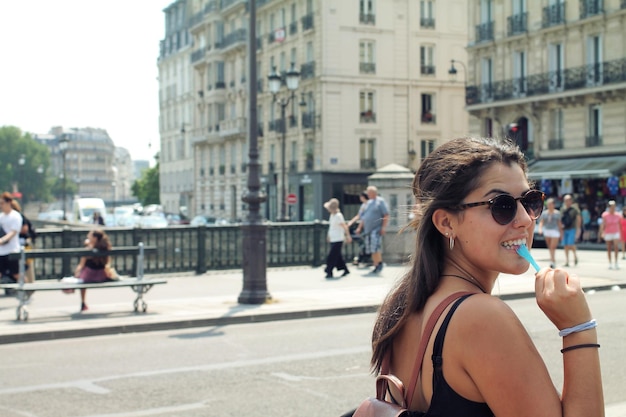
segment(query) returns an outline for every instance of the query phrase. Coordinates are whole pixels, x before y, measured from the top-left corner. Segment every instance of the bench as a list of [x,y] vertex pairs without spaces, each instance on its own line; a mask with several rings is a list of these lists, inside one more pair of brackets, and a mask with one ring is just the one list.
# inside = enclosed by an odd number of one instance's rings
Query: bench
[[[19,259],[19,279],[17,283],[6,283],[0,284],[0,289],[15,291],[19,304],[16,310],[16,320],[28,321],[28,311],[27,307],[31,295],[37,291],[49,291],[130,287],[137,295],[133,303],[135,313],[141,311],[145,313],[148,305],[142,297],[155,285],[166,284],[167,280],[159,279],[144,279],[144,257],[146,252],[156,252],[156,247],[145,248],[142,242],[138,246],[120,247],[114,248],[108,251],[99,251],[95,250],[66,248],[62,249],[34,249],[26,252],[22,246],[20,253],[9,254],[9,259]],[[26,259],[49,258],[76,256],[91,256],[102,257],[112,255],[137,255],[137,265],[136,278],[120,278],[120,280],[97,283],[75,283],[55,281],[47,282],[24,283],[24,276]]]

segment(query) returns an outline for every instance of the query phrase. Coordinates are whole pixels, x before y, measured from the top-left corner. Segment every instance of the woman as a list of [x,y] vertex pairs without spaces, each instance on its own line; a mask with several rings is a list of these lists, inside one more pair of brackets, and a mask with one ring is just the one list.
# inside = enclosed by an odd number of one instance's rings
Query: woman
[[620,220],[620,231],[621,235],[622,251],[622,260],[626,259],[626,206],[624,206],[622,210],[622,217]]
[[[109,278],[104,268],[110,263],[110,256],[88,257],[82,257],[74,272],[74,276],[80,279],[85,283],[94,283],[107,281]],[[86,249],[96,249],[100,251],[108,251],[112,247],[109,239],[106,233],[101,230],[91,230],[88,234],[85,243]],[[81,311],[87,310],[88,308],[85,302],[86,289],[81,289]]]
[[330,214],[329,221],[329,226],[327,236],[327,240],[331,246],[327,257],[325,270],[326,274],[326,279],[333,279],[333,269],[337,268],[338,271],[343,270],[341,277],[347,276],[350,272],[343,258],[342,251],[342,247],[344,240],[349,243],[352,241],[348,227],[342,214],[339,208],[339,201],[335,198],[331,198],[328,202],[324,203],[324,208],[326,208]]
[[[602,222],[600,226],[599,233],[605,242],[609,265],[608,269],[613,269],[618,270],[619,268],[618,262],[620,235],[621,237],[621,221],[622,215],[616,212],[616,203],[613,199],[608,202],[608,208],[602,215]],[[614,265],[612,262],[612,254],[614,254]]]
[[[442,145],[423,161],[413,181],[413,193],[422,210],[410,224],[417,229],[416,244],[410,270],[387,296],[380,309],[373,333],[372,367],[377,371],[388,362],[390,371],[408,386],[424,325],[441,301],[452,295],[457,298],[459,292],[471,293],[454,310],[448,305],[441,318],[453,313],[446,327],[437,322],[427,345],[419,381],[410,393],[409,410],[435,415],[516,417],[521,416],[602,416],[604,412],[596,329],[578,278],[561,269],[543,268],[535,277],[537,304],[558,329],[565,329],[563,340],[564,396],[556,390],[544,363],[523,326],[512,310],[501,300],[489,295],[500,273],[523,274],[530,265],[514,250],[521,244],[531,246],[535,223],[543,208],[543,193],[532,189],[528,181],[524,156],[514,144],[488,139],[456,139]],[[433,352],[433,340],[444,333],[446,337],[440,352]]]
[[[357,266],[361,263],[366,263],[370,262],[371,258],[371,254],[367,252],[367,249],[364,240],[359,236],[359,255],[353,259],[353,264]],[[357,213],[348,223],[348,229],[356,222],[360,219],[368,203],[369,197],[366,191],[362,191],[359,196],[361,203],[360,207]]]
[[557,210],[555,210],[554,198],[549,198],[546,202],[546,206],[548,210],[542,213],[540,218],[538,232],[544,236],[547,248],[548,248],[550,256],[550,267],[554,268],[556,264],[555,255],[556,249],[560,240],[562,239],[563,233],[563,226],[561,222],[561,213]]

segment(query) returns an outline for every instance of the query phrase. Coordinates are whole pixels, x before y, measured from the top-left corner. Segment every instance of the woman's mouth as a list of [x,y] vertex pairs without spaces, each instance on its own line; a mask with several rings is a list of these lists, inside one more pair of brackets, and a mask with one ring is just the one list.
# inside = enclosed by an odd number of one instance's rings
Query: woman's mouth
[[507,249],[511,250],[515,250],[520,246],[526,244],[526,239],[520,238],[521,239],[517,239],[503,242],[501,245]]

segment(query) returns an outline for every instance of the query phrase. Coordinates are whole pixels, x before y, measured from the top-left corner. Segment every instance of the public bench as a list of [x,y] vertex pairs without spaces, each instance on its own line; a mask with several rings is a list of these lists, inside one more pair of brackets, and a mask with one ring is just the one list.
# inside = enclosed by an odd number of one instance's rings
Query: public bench
[[[26,321],[28,317],[27,305],[32,294],[37,291],[49,291],[130,287],[137,295],[133,303],[134,311],[147,311],[147,304],[142,296],[149,291],[153,285],[166,284],[167,280],[159,279],[145,279],[143,270],[144,266],[144,258],[146,253],[156,253],[156,247],[144,247],[142,242],[137,246],[117,247],[107,251],[99,251],[95,250],[66,248],[62,249],[34,249],[26,252],[22,246],[21,252],[9,255],[10,259],[19,259],[19,279],[17,283],[8,283],[0,284],[0,289],[11,290],[15,291],[19,304],[16,310],[16,319]],[[26,259],[50,258],[60,258],[90,256],[103,257],[111,255],[137,255],[136,277],[128,278],[121,278],[117,280],[98,283],[67,282],[57,281],[28,283],[24,282]]]

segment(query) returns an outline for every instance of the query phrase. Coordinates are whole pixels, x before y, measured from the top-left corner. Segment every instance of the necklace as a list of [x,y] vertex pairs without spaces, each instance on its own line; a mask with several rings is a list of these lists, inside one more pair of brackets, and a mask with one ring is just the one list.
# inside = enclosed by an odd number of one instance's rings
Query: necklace
[[446,276],[458,278],[466,281],[480,289],[482,292],[486,294],[486,292],[483,288],[475,279],[471,278],[467,278],[459,275],[451,274],[443,274],[440,276]]

